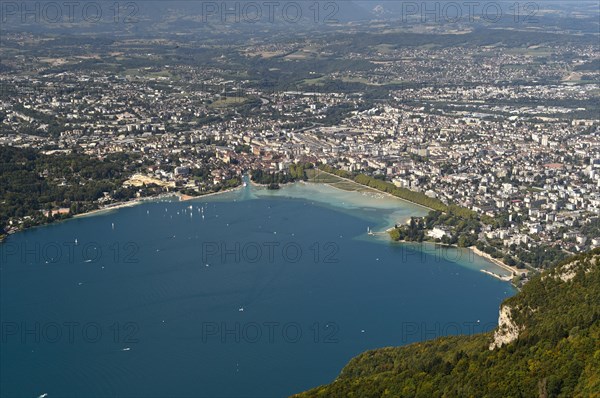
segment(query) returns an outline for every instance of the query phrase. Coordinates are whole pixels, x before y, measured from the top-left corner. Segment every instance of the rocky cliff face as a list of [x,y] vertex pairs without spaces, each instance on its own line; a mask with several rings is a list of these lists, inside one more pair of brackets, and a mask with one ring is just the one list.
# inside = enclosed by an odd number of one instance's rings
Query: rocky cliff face
[[[508,344],[518,339],[521,334],[525,331],[525,325],[515,322],[515,314],[521,315],[519,319],[528,321],[535,317],[538,310],[546,304],[540,301],[536,301],[526,305],[505,303],[500,309],[498,327],[495,332],[492,341],[489,346],[490,351]],[[600,255],[596,254],[591,254],[587,256],[570,262],[557,267],[541,277],[541,282],[546,286],[554,286],[559,289],[567,289],[569,285],[578,274],[588,274],[600,266]],[[547,287],[543,290],[552,290]]]
[[564,282],[568,282],[572,280],[576,275],[579,270],[583,270],[586,274],[592,271],[596,267],[598,266],[600,260],[600,256],[595,256],[589,259],[589,264],[583,266],[580,261],[575,261],[562,267],[559,272],[554,276]]
[[490,351],[503,345],[508,344],[514,341],[518,338],[522,328],[514,322],[511,315],[512,309],[509,305],[505,305],[500,308],[499,323],[498,327],[495,332],[493,340],[489,347]]

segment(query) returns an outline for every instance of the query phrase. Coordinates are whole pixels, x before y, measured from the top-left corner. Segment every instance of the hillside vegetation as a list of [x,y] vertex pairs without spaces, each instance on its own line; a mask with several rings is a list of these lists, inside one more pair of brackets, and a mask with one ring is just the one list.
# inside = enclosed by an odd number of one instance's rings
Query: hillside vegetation
[[517,295],[506,300],[501,307],[498,328],[493,332],[469,336],[451,336],[401,347],[389,347],[366,352],[351,360],[333,383],[310,390],[296,397],[504,397],[600,397],[600,249],[571,258],[552,269],[534,277]]

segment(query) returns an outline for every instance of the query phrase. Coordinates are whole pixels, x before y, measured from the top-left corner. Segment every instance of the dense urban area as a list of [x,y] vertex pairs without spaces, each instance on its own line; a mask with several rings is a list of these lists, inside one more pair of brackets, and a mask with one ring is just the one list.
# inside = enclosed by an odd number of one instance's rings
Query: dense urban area
[[311,179],[321,181],[323,175],[352,180],[431,208],[429,215],[396,226],[389,234],[397,240],[438,242],[472,248],[524,273],[544,268],[573,254],[600,246],[600,126],[598,108],[600,93],[600,52],[597,37],[558,31],[550,33],[481,27],[456,33],[437,29],[416,34],[409,29],[374,29],[370,24],[358,25],[348,33],[333,29],[304,34],[263,35],[242,44],[231,37],[201,41],[164,34],[161,38],[100,38],[94,35],[56,38],[52,34],[5,32],[0,57],[0,168],[0,232],[4,235],[32,226],[143,197],[178,193],[183,199],[241,186],[244,174],[274,190],[282,183]]

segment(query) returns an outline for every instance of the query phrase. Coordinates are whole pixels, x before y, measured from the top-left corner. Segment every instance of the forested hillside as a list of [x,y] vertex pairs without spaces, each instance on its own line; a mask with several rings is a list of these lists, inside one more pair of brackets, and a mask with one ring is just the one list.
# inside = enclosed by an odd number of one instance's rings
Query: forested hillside
[[[42,215],[41,211],[62,207],[70,208],[73,215],[98,207],[95,201],[103,197],[105,191],[110,193],[114,199],[120,200],[132,197],[136,192],[132,190],[123,189],[121,185],[130,173],[126,168],[125,154],[110,155],[103,160],[96,159],[85,155],[72,153],[68,154],[47,155],[35,150],[4,146],[0,146],[0,237],[11,219],[25,219],[23,227],[47,223],[49,219]],[[60,218],[59,214],[54,216]]]

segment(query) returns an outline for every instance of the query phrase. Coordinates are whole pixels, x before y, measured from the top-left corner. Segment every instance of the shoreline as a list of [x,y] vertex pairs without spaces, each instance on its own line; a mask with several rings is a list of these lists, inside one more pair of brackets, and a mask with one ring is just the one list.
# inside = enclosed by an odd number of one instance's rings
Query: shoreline
[[108,212],[113,210],[117,210],[121,208],[132,207],[142,203],[143,200],[139,199],[135,199],[125,202],[119,202],[112,205],[109,205],[105,207],[93,210],[86,212],[73,215],[72,219],[73,218],[79,218],[93,215],[98,214],[104,212]]
[[509,282],[511,282],[512,278],[511,276],[502,276],[493,272],[483,269],[481,269],[481,272],[496,278],[502,281]]
[[[297,180],[295,181],[284,183],[278,183],[276,184],[280,187],[279,189],[283,188],[288,186],[292,186],[295,184],[302,182],[307,182],[302,180],[301,180]],[[258,183],[249,178],[249,183],[253,186],[260,188],[264,188],[268,189],[268,188],[270,184],[264,184]],[[273,191],[277,191],[278,189],[273,189]]]
[[0,240],[0,244],[6,242],[11,235],[32,229],[51,225],[57,222],[65,222],[73,219],[93,216],[119,209],[137,206],[145,202],[150,202],[171,197],[177,197],[181,201],[189,201],[215,195],[228,193],[239,189],[243,187],[243,184],[235,187],[220,191],[213,192],[198,196],[191,196],[183,194],[179,192],[163,193],[155,196],[151,196],[129,200],[124,202],[117,202],[98,209],[91,210],[87,212],[75,214],[70,217],[57,221],[45,223],[18,230],[3,236]]
[[87,212],[74,215],[73,218],[82,217],[93,215],[103,212],[106,212],[123,208],[132,207],[143,203],[144,202],[150,202],[166,198],[173,197],[178,198],[180,202],[190,201],[214,195],[223,194],[237,190],[239,190],[243,185],[215,192],[211,192],[203,195],[196,196],[186,195],[179,192],[168,193],[164,193],[154,196],[150,196],[112,204],[105,207]]
[[[119,202],[97,209],[75,215],[71,218],[80,218],[97,215],[101,213],[139,205],[145,202],[155,201],[166,198],[177,197],[181,202],[197,200],[205,197],[228,193],[243,189],[243,184],[228,189],[197,196],[186,195],[179,192],[166,193],[162,193],[158,195],[135,199],[124,202]],[[508,265],[486,253],[481,251],[474,246],[462,248],[455,245],[442,244],[437,242],[423,241],[426,243],[459,249],[468,249],[476,255],[511,273],[511,276],[525,274],[529,274],[527,269],[522,270]],[[353,183],[357,185],[366,187],[377,193],[415,205],[428,209],[427,207],[398,197],[386,192],[375,189],[345,178],[337,176],[327,172],[322,172]],[[290,184],[284,185],[294,185],[300,183],[308,185],[316,185],[323,184],[343,192],[354,193],[359,194],[359,191],[347,190],[334,186],[330,183],[322,182],[313,182],[309,180],[307,181],[296,181]],[[415,243],[407,240],[394,241],[389,236],[389,232],[395,228],[391,227],[381,232],[370,231],[372,236],[383,236],[385,233],[392,242],[405,243]],[[250,179],[250,185],[264,189],[265,185],[256,183]],[[0,242],[5,242],[9,235],[6,235]],[[44,226],[50,223],[35,226],[38,227]],[[23,229],[14,233],[26,231]],[[68,218],[63,221],[68,221]]]
[[[102,213],[129,207],[136,206],[145,202],[157,201],[163,199],[176,197],[182,202],[198,200],[204,197],[213,196],[240,190],[245,187],[241,184],[238,186],[227,189],[198,196],[185,195],[179,192],[162,193],[158,195],[134,199],[124,202],[115,203],[99,209],[92,210],[88,212],[77,214],[70,218],[80,218],[97,215]],[[511,273],[511,280],[514,275],[529,274],[527,269],[522,270],[508,265],[486,253],[481,251],[474,246],[468,247],[459,247],[454,244],[444,244],[437,242],[423,241],[422,243],[447,247],[451,247],[457,249],[467,249],[479,257]],[[331,183],[322,183],[314,182],[310,181],[297,181],[290,184],[285,184],[286,186],[299,184],[306,185],[316,185],[323,184],[342,192],[360,194],[360,191],[347,190],[331,185]],[[371,231],[370,236],[382,238],[384,235],[388,235],[388,241],[406,244],[416,242],[403,240],[398,241],[392,240],[388,233],[395,228],[391,227],[381,232]],[[397,197],[389,193],[369,187],[374,193],[386,195],[392,198],[401,200],[407,203],[414,204],[424,208],[426,207]],[[250,180],[251,185],[258,188],[264,189],[265,185],[256,183]],[[50,225],[50,223],[35,226],[40,227]],[[9,236],[8,234],[0,243],[4,242]],[[364,185],[349,180],[359,186]],[[23,229],[14,233],[26,231]],[[68,218],[62,221],[68,221]],[[505,280],[500,277],[499,279]]]
[[436,245],[449,248],[453,248],[459,250],[463,249],[471,251],[475,255],[493,264],[498,267],[510,272],[510,279],[504,280],[501,275],[497,275],[489,271],[482,269],[480,271],[491,275],[499,279],[504,281],[509,282],[516,287],[512,281],[512,277],[520,275],[524,273],[528,274],[529,270],[525,269],[522,270],[515,267],[510,266],[486,253],[481,251],[474,246],[466,247],[460,247],[454,244],[445,244],[438,242],[424,241],[420,242],[412,241],[401,240],[397,241],[395,240],[391,240],[392,242],[403,243],[401,244],[422,243]]
[[[396,196],[388,192],[382,191],[378,189],[371,187],[367,185],[361,184],[351,179],[345,178],[346,177],[341,177],[323,170],[319,170],[319,172],[327,174],[334,177],[339,178],[345,181],[353,183],[359,186],[368,188],[373,190],[384,195],[387,195],[393,198],[424,208],[431,211],[434,211],[434,209],[412,201]],[[332,186],[333,183],[323,182],[320,184],[326,184]],[[333,187],[336,188],[338,187]],[[337,188],[340,189],[342,188]],[[347,191],[350,192],[352,191]]]
[[135,206],[147,201],[153,201],[169,197],[174,197],[178,196],[177,192],[172,193],[162,193],[158,195],[139,198],[134,199],[123,202],[117,202],[98,209],[93,210],[86,212],[73,215],[72,219],[73,218],[77,218],[84,217],[114,210]]
[[[496,265],[510,272],[512,276],[524,274],[528,274],[529,270],[525,269],[520,269],[510,266],[486,253],[481,251],[474,246],[464,248],[471,250],[476,255],[487,260]],[[403,201],[433,211],[434,209],[396,196],[384,191],[379,190],[366,185],[361,184],[353,180],[343,177],[341,177],[323,170],[319,171],[323,173],[355,184],[359,186],[366,187],[380,193]],[[373,235],[379,234],[388,233],[395,228],[391,227],[383,232],[374,232]],[[334,188],[345,191],[332,185],[333,183],[324,182],[320,183],[314,182],[316,184],[326,184]],[[459,248],[458,245],[445,245],[443,246]],[[412,243],[409,241],[402,240],[396,242],[407,243]],[[443,244],[436,242],[428,242],[434,244]]]
[[[254,181],[250,178],[249,177],[249,182],[252,186],[259,187],[263,187],[261,188],[267,187],[270,185],[268,184],[261,184]],[[287,184],[283,184],[281,185],[285,185]]]
[[242,186],[244,185],[240,185],[235,187],[215,192],[211,192],[206,194],[197,196],[193,196],[177,193],[174,195],[178,197],[180,201],[191,201],[203,198],[205,197],[223,194],[239,190],[244,187]]
[[[369,189],[373,190],[373,192],[363,192],[356,190],[348,190],[337,187],[328,182],[315,182],[310,180],[304,181],[298,181],[294,183],[299,183],[319,185],[326,185],[341,192],[361,194],[361,195],[365,196],[365,194],[380,194],[387,197],[398,200],[430,210],[434,210],[418,204],[398,197],[391,194],[356,182],[351,180],[347,179],[346,180],[355,184],[361,187],[365,187]],[[408,223],[412,217],[416,217],[413,215],[407,216],[407,218],[399,221],[393,221],[393,225],[398,225]],[[378,232],[372,231],[374,235],[382,235],[388,233],[395,228],[391,226],[386,229],[386,230]],[[323,172],[339,178],[343,178],[334,175],[330,173]]]
[[529,270],[525,269],[519,269],[515,267],[510,266],[486,253],[481,251],[474,246],[467,247],[475,254],[481,257],[486,259],[491,262],[511,272],[513,276],[517,276],[523,274],[528,274]]
[[[400,200],[410,204],[418,205],[418,204],[408,201],[402,199],[386,192],[381,191],[355,182],[354,183],[360,186],[373,190],[373,192],[363,192],[356,190],[348,190],[340,188],[335,186],[331,183],[323,182],[314,182],[310,180],[304,181],[297,181],[292,184],[314,185],[315,186],[322,185],[326,185],[331,188],[339,191],[345,193],[355,194],[363,196],[369,196],[369,194],[386,196],[392,199]],[[410,219],[415,215],[410,215],[399,221],[394,220],[390,219],[389,226],[383,231],[375,231],[371,230],[373,236],[381,236],[387,234],[395,227],[391,225],[397,225],[404,224],[410,221]],[[381,199],[372,197],[369,199]]]
[[[425,243],[458,249],[467,249],[479,257],[507,271],[509,271],[512,279],[515,275],[528,274],[528,270],[524,269],[522,270],[508,265],[498,259],[494,258],[488,254],[479,250],[475,246],[465,247],[460,247],[455,244],[443,244],[438,242],[424,241],[420,243]],[[327,172],[321,171],[327,174],[340,178],[358,185],[366,187],[374,191],[408,203],[416,205],[426,209],[433,210],[427,207],[398,197],[391,194],[356,182],[352,180],[337,176]],[[388,233],[394,229],[394,227],[390,227],[384,231],[379,232],[371,231],[370,236],[380,237],[384,235],[388,235],[388,239],[393,242],[404,243],[414,243],[416,242],[403,240],[398,241],[392,240]],[[319,184],[324,184],[341,191],[359,193],[359,191],[350,191],[339,188],[327,182],[312,182],[310,180],[304,183]],[[508,282],[515,286],[510,280],[505,280]]]

